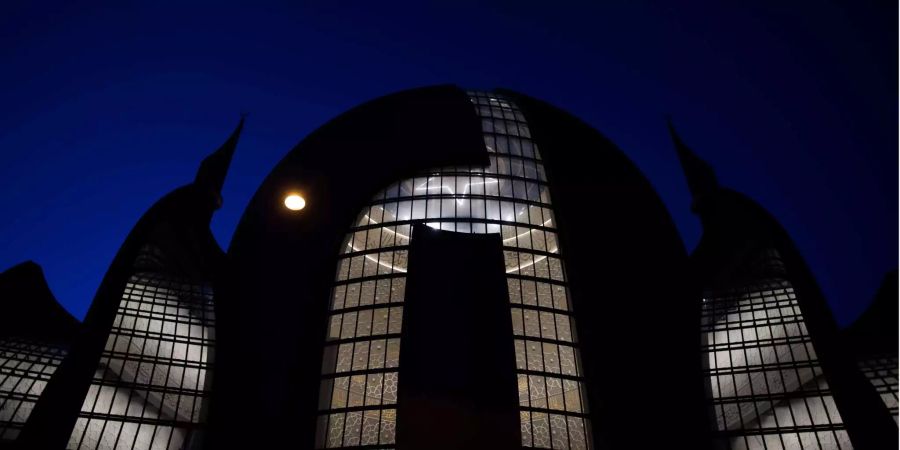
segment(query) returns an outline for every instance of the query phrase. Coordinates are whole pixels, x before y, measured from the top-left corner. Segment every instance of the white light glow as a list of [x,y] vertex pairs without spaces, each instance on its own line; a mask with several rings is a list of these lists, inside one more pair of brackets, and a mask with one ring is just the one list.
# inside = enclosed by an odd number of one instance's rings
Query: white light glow
[[[375,258],[370,255],[364,255],[364,258],[369,260],[394,271],[405,273],[407,272],[407,270],[387,263],[382,262]],[[358,249],[348,242],[347,246],[350,247],[353,252],[358,252],[363,250]]]
[[[452,195],[457,195],[451,186],[442,184],[439,186],[425,187],[435,177],[431,177],[419,186],[415,188],[415,191],[425,190],[426,192],[436,189],[443,191],[444,189]],[[463,189],[463,192],[459,194],[463,196],[468,194],[471,186],[485,185],[490,184],[496,184],[500,182],[496,179],[487,179],[484,182],[466,183]],[[460,205],[464,204],[465,198],[461,199],[456,199],[456,202]]]
[[289,210],[296,211],[302,210],[305,206],[306,202],[304,198],[298,194],[291,194],[286,196],[284,200],[284,204]]

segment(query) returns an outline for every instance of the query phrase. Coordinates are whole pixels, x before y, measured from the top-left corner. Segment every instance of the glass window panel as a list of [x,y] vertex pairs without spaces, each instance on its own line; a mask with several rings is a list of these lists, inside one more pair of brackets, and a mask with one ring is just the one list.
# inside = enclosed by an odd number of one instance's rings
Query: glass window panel
[[527,353],[528,370],[537,371],[543,371],[544,369],[542,347],[540,342],[532,341],[525,341],[526,355]]
[[385,361],[386,341],[383,339],[378,339],[370,342],[370,346],[368,367],[371,369],[378,369],[384,367]]
[[367,375],[365,398],[365,405],[369,406],[372,405],[380,405],[382,400],[382,392],[384,375],[380,373],[376,373]]
[[554,314],[545,311],[541,311],[540,313],[541,336],[548,339],[556,339],[556,334],[555,325]]
[[365,391],[365,385],[366,375],[355,375],[350,378],[347,406],[350,407],[358,407],[364,405]]
[[520,411],[520,421],[521,427],[522,444],[524,447],[528,447],[532,446],[532,426],[531,421],[530,412],[526,411]]
[[560,373],[559,355],[557,345],[548,343],[543,343],[542,346],[543,350],[544,368],[548,373]]
[[391,302],[402,302],[405,296],[405,288],[406,282],[405,278],[393,278],[391,282]]
[[352,370],[365,370],[369,359],[369,341],[361,341],[355,343],[354,348],[354,353],[352,365]]
[[541,335],[540,331],[539,314],[537,311],[527,309],[523,309],[523,318],[525,331],[525,335],[533,337],[540,337]]
[[392,444],[395,442],[396,418],[396,409],[386,409],[381,411],[381,424],[380,437],[379,441],[381,445]]
[[531,413],[532,419],[532,430],[534,447],[543,448],[551,448],[550,434],[548,417],[547,413],[533,412]]
[[379,418],[380,414],[380,410],[367,410],[363,412],[363,419],[360,436],[360,445],[374,445],[378,444],[379,434],[379,426],[380,422]]
[[372,304],[374,300],[375,286],[375,281],[370,280],[362,283],[360,289],[360,294],[359,305],[363,306]]
[[561,373],[568,375],[578,375],[575,357],[575,352],[573,348],[565,345],[559,345],[559,353]]
[[522,303],[521,297],[520,282],[517,278],[508,278],[507,280],[508,290],[510,298],[511,303]]
[[551,435],[554,449],[569,449],[566,422],[565,416],[556,414],[550,415],[551,431]]
[[341,333],[341,338],[344,339],[353,338],[355,335],[357,317],[358,313],[356,312],[351,312],[349,313],[343,314],[343,317]]
[[351,366],[352,359],[353,345],[351,342],[346,344],[342,344],[339,346],[337,360],[336,368],[336,372],[342,372],[349,371]]
[[516,365],[517,369],[522,370],[527,369],[526,362],[526,345],[524,341],[516,339],[514,342],[516,361]]
[[528,379],[526,375],[518,374],[518,383],[519,398],[520,406],[527,407],[529,406],[529,394]]
[[397,402],[398,376],[398,372],[388,372],[384,374],[383,395],[383,402],[386,404],[393,404]]
[[399,339],[389,339],[387,342],[387,352],[385,367],[392,368],[398,366],[399,360],[399,351],[400,343]]
[[327,446],[329,448],[334,448],[341,447],[343,441],[344,421],[344,413],[339,413],[335,414],[330,414],[329,420]]
[[529,375],[530,402],[533,407],[542,408],[547,408],[547,395],[545,387],[545,380],[543,376]]
[[330,404],[330,409],[342,408],[346,407],[347,403],[350,379],[347,377],[340,377],[333,380],[333,392]]
[[363,310],[358,312],[357,321],[357,325],[356,336],[367,336],[371,335],[372,330],[373,316],[373,310]]
[[358,306],[359,302],[359,294],[360,284],[358,283],[352,283],[347,285],[346,286],[346,295],[344,305],[344,307],[350,308]]
[[399,307],[391,307],[389,317],[389,328],[388,332],[392,334],[398,334],[401,332],[402,322],[403,306]]
[[572,380],[562,380],[566,409],[567,411],[571,412],[582,413],[581,402],[580,383]]

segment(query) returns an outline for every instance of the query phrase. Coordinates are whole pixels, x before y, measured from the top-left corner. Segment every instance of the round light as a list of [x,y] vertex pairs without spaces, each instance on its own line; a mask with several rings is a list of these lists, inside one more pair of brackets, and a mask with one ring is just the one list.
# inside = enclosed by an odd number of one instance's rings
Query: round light
[[297,194],[291,194],[284,198],[284,203],[285,207],[293,211],[298,211],[304,208],[306,204],[305,199],[301,196]]

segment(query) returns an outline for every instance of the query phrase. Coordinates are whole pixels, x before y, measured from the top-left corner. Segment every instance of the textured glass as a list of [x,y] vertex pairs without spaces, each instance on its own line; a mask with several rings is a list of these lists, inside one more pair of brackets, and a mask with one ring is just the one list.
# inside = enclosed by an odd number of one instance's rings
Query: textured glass
[[896,355],[884,355],[880,356],[873,356],[860,360],[858,363],[859,368],[876,389],[885,405],[889,410],[895,421],[898,422],[898,359]]
[[782,449],[805,448],[828,449],[852,449],[812,343],[791,284],[784,279],[771,279],[737,289],[709,294],[703,299],[702,340],[708,366],[708,404],[718,432],[717,448]]
[[66,354],[66,348],[30,340],[9,338],[0,341],[0,443],[16,440],[50,378]]
[[[357,408],[336,400],[320,406],[317,446],[334,448],[364,445],[382,449],[393,445],[396,409],[383,409],[395,403],[402,363],[398,359],[411,225],[420,222],[437,229],[466,233],[500,233],[503,243],[514,336],[519,382],[523,446],[554,448],[591,448],[586,428],[583,376],[578,369],[578,349],[566,287],[563,260],[558,246],[549,190],[539,151],[517,106],[499,96],[482,92],[469,92],[469,97],[482,121],[483,136],[490,163],[487,167],[446,167],[393,183],[374,197],[348,232],[336,271],[323,368],[323,380],[338,379],[339,374],[350,372],[384,384],[382,388],[366,385],[366,392],[378,393]],[[334,383],[322,383],[323,389],[355,389]],[[339,396],[323,394],[320,398],[343,399],[343,392]],[[362,347],[369,348],[367,362]],[[363,419],[358,431],[357,416]]]
[[215,324],[211,289],[207,284],[154,271],[137,271],[128,280],[102,355],[67,447],[73,449],[170,449],[193,448],[197,445],[205,422],[206,406],[205,401],[210,390],[210,364],[213,357]]

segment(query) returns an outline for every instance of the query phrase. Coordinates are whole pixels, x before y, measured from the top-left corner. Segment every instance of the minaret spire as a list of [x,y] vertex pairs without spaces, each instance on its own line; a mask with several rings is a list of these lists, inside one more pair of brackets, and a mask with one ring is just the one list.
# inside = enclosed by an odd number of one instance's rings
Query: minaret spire
[[671,119],[667,118],[667,125],[677,153],[680,162],[687,181],[688,186],[693,198],[693,205],[692,209],[696,211],[699,200],[718,189],[719,185],[712,167],[698,156],[689,148],[683,142],[673,126]]
[[203,160],[199,168],[193,184],[210,193],[215,200],[216,208],[220,207],[222,203],[221,191],[238,141],[244,124],[245,115],[242,115],[238,124],[227,140],[222,145],[222,146]]

